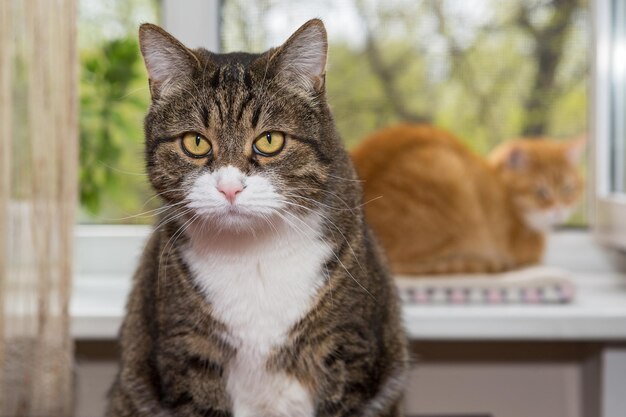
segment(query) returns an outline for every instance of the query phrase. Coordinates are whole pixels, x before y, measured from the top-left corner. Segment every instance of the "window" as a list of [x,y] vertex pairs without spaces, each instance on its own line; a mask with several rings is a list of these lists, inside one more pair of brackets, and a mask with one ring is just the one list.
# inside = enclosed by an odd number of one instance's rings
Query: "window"
[[[149,101],[147,81],[136,43],[138,22],[155,20],[161,10],[165,28],[191,47],[202,45],[225,51],[244,50],[261,51],[281,43],[304,21],[317,16],[325,20],[330,36],[330,58],[328,70],[328,95],[340,132],[349,148],[375,130],[400,121],[429,122],[453,131],[478,153],[484,154],[505,139],[523,136],[545,136],[559,140],[584,134],[587,129],[587,86],[589,15],[585,0],[327,0],[313,2],[306,0],[198,0],[179,2],[172,0],[95,1],[82,0],[81,27],[93,29],[81,31],[81,58],[83,66],[81,92],[81,183],[82,221],[101,223],[152,223],[153,217],[139,214],[159,205],[147,184],[143,163],[142,118]],[[576,224],[586,224],[585,203],[572,221]]]
[[596,47],[594,51],[593,70],[593,104],[591,113],[593,117],[593,135],[595,139],[595,150],[593,159],[595,176],[593,181],[595,198],[594,223],[596,233],[601,241],[611,246],[626,249],[626,30],[626,2],[619,0],[597,0],[594,4],[594,35]]
[[610,101],[611,109],[610,113],[611,133],[611,159],[610,166],[611,172],[610,189],[612,193],[622,194],[626,193],[626,101],[626,3],[622,1],[613,1],[614,11],[612,25],[612,48],[610,84],[611,84]]

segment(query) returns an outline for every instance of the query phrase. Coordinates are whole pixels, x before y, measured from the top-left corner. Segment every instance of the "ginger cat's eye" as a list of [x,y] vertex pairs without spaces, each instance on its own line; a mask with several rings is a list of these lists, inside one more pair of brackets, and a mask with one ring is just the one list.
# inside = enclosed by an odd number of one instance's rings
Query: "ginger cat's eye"
[[260,155],[265,156],[273,156],[279,153],[282,149],[285,143],[285,134],[281,132],[266,132],[259,136],[253,143],[253,148],[254,152]]
[[547,187],[543,186],[538,186],[535,191],[536,195],[543,200],[547,200],[549,199],[551,194],[549,189]]
[[574,193],[575,189],[575,187],[573,184],[567,183],[561,188],[562,195],[567,196],[568,196]]
[[181,145],[186,154],[194,158],[202,158],[208,156],[211,152],[212,146],[208,139],[197,133],[190,132],[185,134],[182,138]]

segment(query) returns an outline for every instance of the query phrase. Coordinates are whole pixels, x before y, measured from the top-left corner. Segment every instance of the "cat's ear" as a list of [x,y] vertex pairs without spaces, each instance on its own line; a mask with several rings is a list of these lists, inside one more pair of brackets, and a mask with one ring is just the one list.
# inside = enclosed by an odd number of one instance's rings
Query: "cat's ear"
[[527,166],[528,160],[528,155],[526,150],[519,146],[514,146],[510,148],[505,160],[505,166],[510,169],[515,170],[519,170],[523,169]]
[[180,80],[191,76],[200,65],[198,58],[187,48],[183,44],[161,28],[153,24],[145,23],[140,26],[139,33],[139,42],[141,51],[149,77],[150,90],[153,99],[158,99],[168,87],[170,87]]
[[327,35],[324,25],[320,19],[311,19],[303,25],[282,45],[276,49],[270,58],[270,65],[274,65],[274,70],[278,77],[283,77],[286,82],[293,83],[304,90],[318,92],[323,91],[324,87],[328,48]]
[[579,164],[584,154],[587,147],[587,134],[575,138],[568,141],[566,145],[566,153],[567,157],[571,164],[575,166]]

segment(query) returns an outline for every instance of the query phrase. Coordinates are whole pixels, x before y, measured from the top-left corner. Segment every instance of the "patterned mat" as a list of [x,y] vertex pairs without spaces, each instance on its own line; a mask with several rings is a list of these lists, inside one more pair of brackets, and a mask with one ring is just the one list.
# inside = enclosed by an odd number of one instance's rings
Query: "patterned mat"
[[498,304],[561,304],[571,302],[575,296],[575,286],[571,280],[568,272],[558,268],[542,266],[536,266],[519,270],[495,274],[446,275],[413,277],[403,276],[396,277],[396,281],[400,291],[400,295],[404,303],[425,305]]

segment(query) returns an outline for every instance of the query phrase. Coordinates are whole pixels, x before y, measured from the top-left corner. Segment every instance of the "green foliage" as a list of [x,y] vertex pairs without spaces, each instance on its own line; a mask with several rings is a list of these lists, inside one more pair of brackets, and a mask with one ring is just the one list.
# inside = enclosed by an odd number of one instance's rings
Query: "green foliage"
[[337,126],[345,142],[349,146],[357,144],[360,139],[376,130],[399,120],[390,107],[379,80],[372,72],[362,51],[352,49],[349,45],[342,43],[331,44],[329,68],[327,78],[327,92]]
[[138,205],[137,197],[147,195],[144,177],[141,173],[141,152],[143,140],[141,118],[149,103],[147,87],[148,83],[143,71],[137,43],[134,37],[107,40],[100,48],[92,48],[83,52],[81,59],[82,66],[80,100],[81,107],[80,128],[80,197],[82,205],[91,215],[99,214],[105,206],[113,209],[106,210],[107,214],[122,214],[135,211]]

